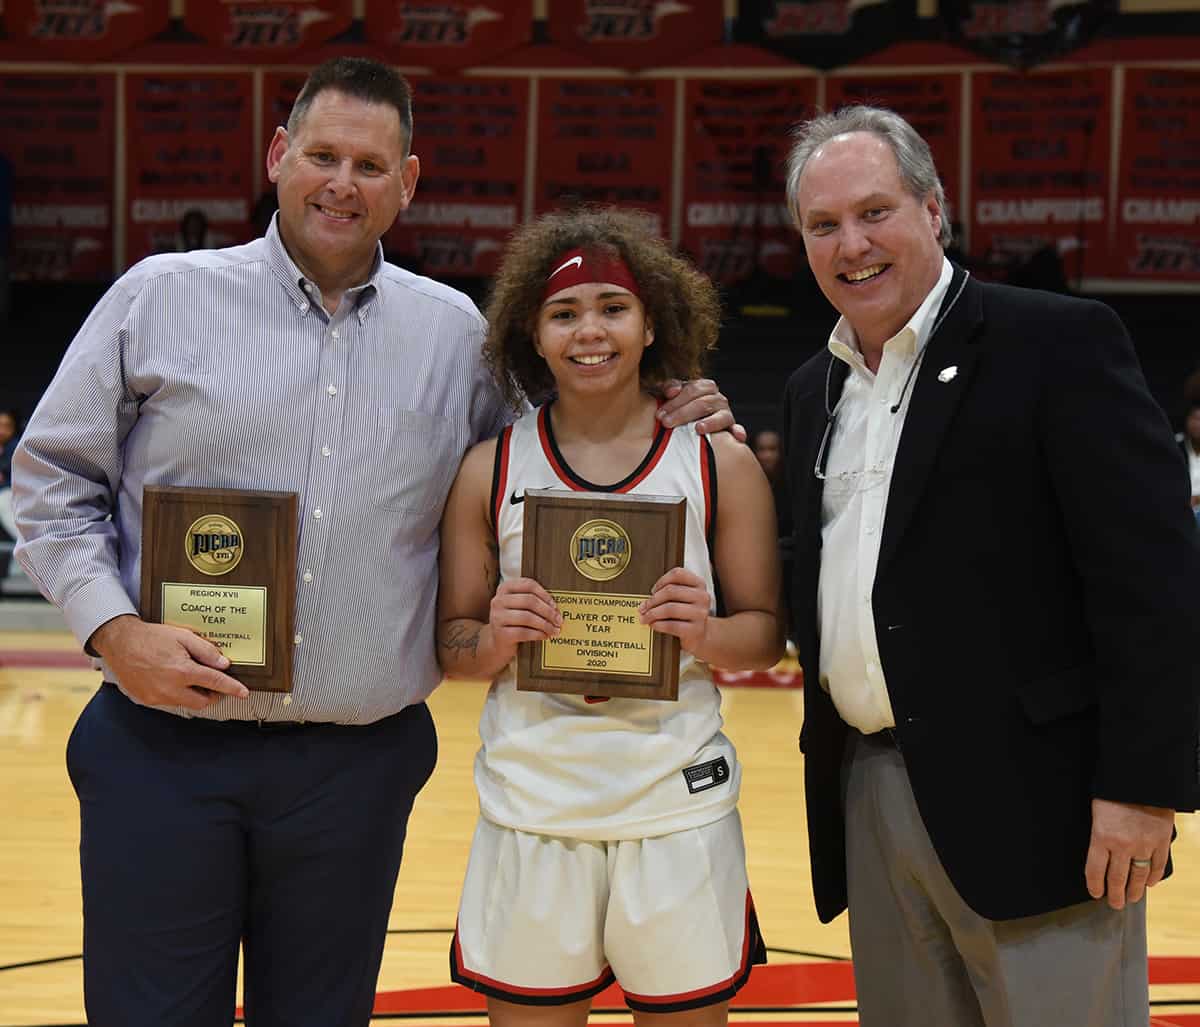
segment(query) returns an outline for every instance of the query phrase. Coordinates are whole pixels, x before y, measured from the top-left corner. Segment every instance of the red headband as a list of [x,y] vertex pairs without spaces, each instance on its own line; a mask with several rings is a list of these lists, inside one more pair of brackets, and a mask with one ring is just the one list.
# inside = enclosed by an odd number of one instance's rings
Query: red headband
[[541,302],[564,289],[587,283],[609,283],[621,287],[640,299],[640,291],[636,281],[619,255],[610,257],[605,254],[574,248],[560,255],[547,278]]

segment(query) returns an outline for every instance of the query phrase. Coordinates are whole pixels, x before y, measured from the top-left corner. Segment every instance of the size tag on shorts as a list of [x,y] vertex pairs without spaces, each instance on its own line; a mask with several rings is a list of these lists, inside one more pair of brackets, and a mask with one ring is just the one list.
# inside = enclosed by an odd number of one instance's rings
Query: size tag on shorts
[[729,765],[723,756],[714,760],[684,768],[682,772],[690,793],[694,794],[728,782],[730,775]]

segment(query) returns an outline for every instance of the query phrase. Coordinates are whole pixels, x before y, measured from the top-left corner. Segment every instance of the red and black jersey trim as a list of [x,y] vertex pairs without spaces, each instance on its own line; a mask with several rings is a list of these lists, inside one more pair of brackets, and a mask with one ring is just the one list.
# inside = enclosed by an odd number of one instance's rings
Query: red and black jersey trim
[[699,436],[700,450],[700,470],[705,503],[704,519],[706,544],[713,581],[715,607],[717,616],[725,616],[726,612],[715,557],[715,540],[718,498],[718,479],[715,454],[711,441],[708,436]]
[[730,1000],[748,981],[752,967],[767,963],[766,948],[760,930],[751,894],[747,890],[746,903],[746,919],[743,940],[741,965],[730,978],[707,987],[676,995],[656,996],[644,996],[625,992],[625,998],[629,1007],[636,1011],[659,1013],[678,1012],[701,1008]]
[[701,476],[705,503],[705,534],[710,560],[713,555],[717,512],[718,486],[715,453],[710,438],[699,435]]
[[566,1005],[594,997],[614,982],[616,977],[607,965],[596,979],[587,983],[560,988],[525,988],[498,981],[470,970],[463,965],[457,928],[450,947],[450,976],[453,981],[472,990],[500,1000],[516,1004],[536,1006],[551,1006]]
[[506,491],[512,430],[512,425],[505,427],[497,439],[494,462],[490,500],[490,509],[492,517],[492,530],[498,541],[499,533],[499,522]]
[[602,485],[591,482],[575,473],[563,458],[555,439],[549,414],[552,400],[539,408],[537,424],[539,438],[545,457],[558,478],[570,488],[576,491],[586,491],[620,493],[629,492],[649,475],[665,453],[673,430],[660,423],[646,455],[633,472],[619,482],[609,485]]

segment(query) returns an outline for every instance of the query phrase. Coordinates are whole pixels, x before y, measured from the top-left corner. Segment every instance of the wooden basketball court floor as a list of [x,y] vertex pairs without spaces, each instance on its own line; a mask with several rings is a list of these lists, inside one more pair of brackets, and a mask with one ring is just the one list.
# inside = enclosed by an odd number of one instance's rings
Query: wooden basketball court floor
[[[68,634],[0,632],[0,1027],[83,1024],[77,808],[64,768],[64,747],[72,725],[99,681]],[[846,918],[820,926],[810,897],[800,760],[796,740],[801,721],[801,692],[788,688],[740,687],[725,689],[726,726],[745,764],[742,800],[751,881],[770,958],[734,1002],[734,1023],[831,1025],[856,1023]],[[448,982],[447,951],[476,810],[471,771],[483,684],[448,681],[430,699],[441,741],[438,769],[416,803],[395,898],[373,1022],[464,1027],[486,1023],[480,998]],[[1200,816],[1181,816],[1175,854],[1177,875],[1151,893],[1149,912],[1152,994],[1150,1021],[1156,1027],[1200,1027]],[[621,1024],[632,1022],[615,991],[599,995],[591,1022]]]

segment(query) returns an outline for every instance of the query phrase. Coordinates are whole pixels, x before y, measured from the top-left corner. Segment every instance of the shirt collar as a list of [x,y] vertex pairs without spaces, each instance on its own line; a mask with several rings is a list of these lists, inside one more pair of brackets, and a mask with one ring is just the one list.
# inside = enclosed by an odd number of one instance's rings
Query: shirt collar
[[[912,359],[918,353],[928,340],[935,322],[934,317],[947,291],[953,275],[953,266],[944,256],[938,280],[909,320],[895,335],[885,342],[883,349],[905,359]],[[829,338],[828,347],[831,354],[862,374],[874,378],[862,357],[860,345],[855,332],[847,319],[842,315],[836,324]]]
[[[275,213],[265,235],[269,266],[294,304],[302,314],[307,315],[314,306],[321,308],[320,286],[303,275],[284,246],[278,227],[279,213]],[[377,281],[384,262],[382,244],[377,242],[375,255],[366,281],[344,291],[344,301],[348,298],[361,322],[365,317],[368,310],[381,296]]]

